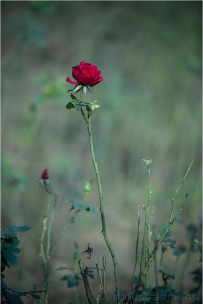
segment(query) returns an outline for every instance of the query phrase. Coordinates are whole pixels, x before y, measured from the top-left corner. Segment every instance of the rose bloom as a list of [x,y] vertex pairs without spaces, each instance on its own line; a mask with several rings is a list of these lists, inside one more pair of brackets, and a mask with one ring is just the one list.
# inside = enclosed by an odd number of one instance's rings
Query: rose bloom
[[49,177],[48,171],[49,170],[45,169],[42,174],[41,177],[41,178],[45,180],[50,178]]
[[98,70],[97,66],[94,65],[83,61],[77,66],[72,67],[72,75],[76,82],[71,80],[68,76],[65,80],[71,84],[77,85],[79,84],[92,87],[103,80],[103,79],[100,75],[101,71],[99,70]]

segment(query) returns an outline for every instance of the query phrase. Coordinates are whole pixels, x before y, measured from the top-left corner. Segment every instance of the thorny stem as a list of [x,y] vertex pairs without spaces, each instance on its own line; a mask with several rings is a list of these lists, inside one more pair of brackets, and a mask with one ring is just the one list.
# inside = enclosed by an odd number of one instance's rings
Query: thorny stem
[[51,217],[49,223],[48,231],[47,232],[47,257],[49,257],[50,248],[51,238],[51,230],[55,214],[55,211],[57,203],[58,195],[57,195],[54,193],[51,194],[54,196],[54,202],[52,210]]
[[[154,259],[154,264],[155,278],[156,294],[157,298],[156,299],[156,303],[158,304],[159,301],[158,296],[158,276],[157,261],[157,257],[155,252]],[[153,226],[154,232],[154,240],[155,238],[154,243],[154,248],[156,245],[156,241],[157,243],[156,236],[156,226]]]
[[[138,285],[141,284],[143,278],[141,276],[144,266],[147,260],[149,255],[149,251],[148,246],[146,243],[147,240],[150,241],[149,237],[150,233],[150,226],[148,222],[149,220],[149,215],[148,217],[151,200],[151,166],[152,162],[151,160],[147,160],[146,162],[148,167],[148,199],[147,206],[145,210],[145,222],[143,238],[142,245],[141,264],[140,276],[139,277]],[[149,278],[145,277],[145,284],[147,288],[148,286],[148,279]]]
[[[40,249],[42,260],[44,271],[44,292],[42,298],[40,302],[40,304],[42,300],[45,295],[45,304],[48,304],[48,276],[49,278],[48,264],[58,244],[61,239],[65,234],[68,228],[74,221],[74,219],[77,213],[77,211],[73,217],[72,216],[71,222],[67,223],[60,235],[56,241],[52,249],[51,248],[51,230],[55,215],[55,211],[59,195],[55,194],[49,185],[45,182],[44,187],[47,193],[53,195],[54,199],[53,207],[51,213],[51,218],[50,218],[48,227],[47,229],[48,220],[48,214],[50,207],[50,200],[47,204],[47,208],[46,212],[44,216],[42,234],[41,233],[40,244]],[[44,242],[46,231],[47,230],[47,244],[46,253],[45,250],[45,246]]]
[[79,262],[78,262],[82,277],[83,277],[83,281],[85,286],[86,293],[88,300],[89,304],[96,304],[92,295],[91,290],[89,286],[89,284],[86,276],[84,272],[81,259],[80,258]]
[[45,215],[44,214],[43,227],[42,232],[40,240],[40,249],[42,260],[44,271],[44,281],[45,281],[44,285],[44,289],[46,294],[45,295],[45,303],[47,304],[48,302],[48,277],[47,260],[45,256],[44,245],[45,230],[46,232],[47,228],[47,219],[48,213],[50,206],[50,200],[47,204],[47,209]]
[[105,302],[103,303],[106,303],[106,256],[103,256],[103,289]]
[[[74,255],[74,267],[75,275],[78,271],[78,262],[79,258],[78,251],[78,247],[76,243],[75,242],[76,250],[76,251]],[[80,304],[78,290],[78,285],[77,285],[74,287],[75,291],[75,299],[77,304]]]
[[59,242],[65,234],[68,228],[74,221],[75,217],[78,213],[77,211],[73,217],[72,216],[71,222],[67,223],[63,230],[62,231],[60,235],[56,241],[53,247],[48,256],[48,262],[52,256],[53,255],[56,248]]
[[112,257],[113,262],[114,266],[114,270],[115,286],[116,290],[115,293],[117,298],[117,302],[119,299],[119,295],[118,276],[118,267],[114,251],[110,243],[107,235],[105,219],[104,213],[103,198],[101,183],[100,176],[98,169],[98,165],[95,159],[93,141],[92,137],[91,122],[91,115],[89,115],[88,120],[88,130],[90,147],[91,153],[91,157],[93,162],[97,180],[99,194],[100,204],[100,210],[102,225],[102,232],[107,246],[109,250]]
[[[100,283],[99,288],[98,295],[96,300],[98,304],[101,303],[105,303],[103,302],[104,294],[104,289],[102,277],[101,272],[99,261],[98,260],[98,264],[96,264],[96,268],[97,270],[98,276]],[[101,300],[100,302],[100,298],[101,296]]]
[[[192,160],[186,173],[182,181],[179,186],[176,190],[174,194],[173,198],[171,202],[172,204],[170,216],[169,223],[171,222],[173,217],[174,211],[174,205],[175,199],[179,190],[185,181],[185,180],[187,176],[194,161]],[[180,210],[178,214],[179,214],[181,210]],[[176,217],[178,216],[177,214]]]
[[158,249],[159,246],[165,237],[165,236],[168,232],[170,228],[170,227],[174,222],[177,217],[182,209],[182,207],[183,203],[184,202],[188,195],[186,194],[184,201],[182,203],[181,201],[180,207],[177,213],[171,221],[172,222],[169,222],[167,227],[164,233],[157,242],[157,244],[154,249],[150,255],[145,267],[144,271],[143,272],[143,276],[145,275],[153,259],[155,254]]
[[[86,117],[82,108],[82,105],[81,107],[81,113],[86,123],[88,123],[88,121]],[[80,90],[80,101],[82,101],[82,90]]]
[[138,259],[138,248],[139,244],[140,232],[140,206],[138,202],[138,208],[137,206],[138,214],[138,230],[136,244],[135,259],[135,263],[132,277],[131,286],[131,290],[133,289],[134,277],[136,272],[136,268]]
[[[147,261],[146,262],[144,270],[141,269],[140,280],[141,281],[142,281],[149,268],[150,265],[153,260],[158,249],[162,241],[169,230],[171,226],[174,222],[180,213],[182,209],[182,206],[184,202],[188,196],[188,194],[186,194],[184,200],[181,202],[178,210],[174,217],[173,218],[174,210],[174,201],[176,197],[178,192],[185,181],[186,178],[191,168],[194,161],[195,160],[192,160],[181,182],[174,194],[172,201],[170,216],[167,228],[166,229],[162,236],[158,239],[156,244],[152,252],[149,256]],[[138,284],[134,291],[129,294],[129,296],[132,295],[136,296],[137,293],[139,288],[139,284]],[[122,299],[118,304],[122,303],[123,301]]]

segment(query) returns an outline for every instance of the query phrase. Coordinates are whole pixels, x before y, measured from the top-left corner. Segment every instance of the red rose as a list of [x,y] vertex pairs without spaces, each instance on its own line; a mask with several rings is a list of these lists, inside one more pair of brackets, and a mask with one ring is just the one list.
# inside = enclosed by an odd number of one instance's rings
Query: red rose
[[49,177],[48,171],[49,170],[45,169],[42,174],[41,177],[41,178],[45,180],[50,178]]
[[66,79],[66,81],[70,83],[75,85],[80,84],[85,86],[89,86],[91,87],[102,81],[103,79],[100,75],[101,71],[99,70],[98,70],[97,66],[94,65],[83,61],[77,66],[72,67],[72,75],[73,77],[77,82],[72,81],[68,76]]

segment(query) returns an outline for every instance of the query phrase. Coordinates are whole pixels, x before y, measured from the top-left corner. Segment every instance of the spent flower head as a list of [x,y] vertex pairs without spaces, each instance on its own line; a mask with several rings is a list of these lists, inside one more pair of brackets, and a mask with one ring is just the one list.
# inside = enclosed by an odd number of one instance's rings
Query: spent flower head
[[45,180],[49,179],[49,176],[48,171],[46,168],[42,173],[41,178]]

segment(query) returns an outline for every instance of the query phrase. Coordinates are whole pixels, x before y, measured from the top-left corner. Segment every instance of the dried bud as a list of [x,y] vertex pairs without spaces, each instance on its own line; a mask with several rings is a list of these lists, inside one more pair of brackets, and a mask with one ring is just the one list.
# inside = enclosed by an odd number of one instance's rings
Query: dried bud
[[41,177],[44,181],[45,180],[49,179],[49,176],[48,171],[49,170],[45,169],[42,174]]

